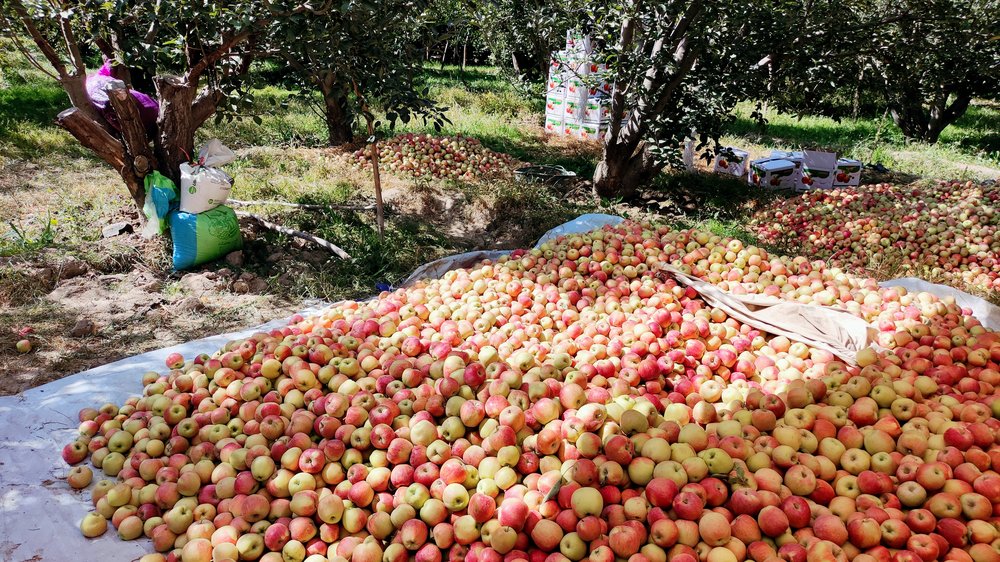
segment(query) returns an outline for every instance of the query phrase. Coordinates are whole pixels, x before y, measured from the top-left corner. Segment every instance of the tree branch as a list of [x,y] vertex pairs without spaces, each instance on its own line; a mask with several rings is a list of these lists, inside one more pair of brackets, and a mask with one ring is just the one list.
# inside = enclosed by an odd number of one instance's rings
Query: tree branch
[[193,86],[196,86],[201,76],[209,67],[232,51],[233,47],[246,40],[251,36],[250,32],[244,31],[227,39],[213,52],[203,57],[195,64],[191,67],[186,76],[188,83]]
[[59,18],[59,26],[72,61],[78,75],[86,75],[86,64],[80,50],[79,45],[72,30],[68,19],[60,15]]
[[[15,46],[22,55],[27,59],[30,64],[40,71],[54,80],[58,81],[59,77],[43,66],[26,47],[25,47],[16,33],[11,33],[10,36]],[[0,19],[10,25],[10,22],[0,15]]]
[[[616,82],[613,88],[612,94],[611,115],[611,122],[607,139],[612,144],[618,143],[618,139],[621,127],[621,121],[624,116],[625,106],[625,98],[624,85]],[[633,18],[628,18],[622,24],[619,41],[619,46],[623,52],[634,42],[635,22]]]
[[215,88],[210,88],[203,91],[197,96],[192,104],[191,116],[193,127],[196,131],[210,117],[215,113],[218,103],[223,97],[222,92]]
[[310,241],[330,251],[340,258],[347,260],[351,259],[350,255],[340,247],[320,237],[301,231],[288,228],[268,221],[261,216],[250,213],[237,211],[236,216],[245,217],[255,221],[262,226],[266,228],[280,233]]
[[65,65],[50,43],[41,33],[35,25],[20,0],[12,0],[11,5],[14,12],[26,30],[45,57],[53,67],[61,80],[69,77]]

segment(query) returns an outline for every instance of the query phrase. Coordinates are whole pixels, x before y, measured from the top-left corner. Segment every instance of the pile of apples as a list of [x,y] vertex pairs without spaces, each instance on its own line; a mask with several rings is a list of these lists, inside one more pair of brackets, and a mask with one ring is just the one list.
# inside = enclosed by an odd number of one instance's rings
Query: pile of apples
[[[803,257],[785,257],[706,233],[630,222],[567,237],[365,301],[340,303],[311,318],[296,317],[284,328],[231,342],[213,356],[167,357],[167,373],[142,375],[142,396],[80,412],[79,436],[63,450],[72,488],[90,487],[94,472],[85,459],[106,477],[90,488],[94,509],[80,524],[87,538],[105,534],[109,521],[122,539],[149,538],[154,551],[141,562],[250,560],[325,562],[643,562],[824,561],[895,562],[1000,560],[1000,448],[998,444],[1000,338],[949,300],[892,289]],[[768,294],[817,306],[833,305],[868,320],[879,344],[844,358],[737,322],[659,269],[666,262],[732,292]]]
[[[436,137],[425,134],[407,133],[382,142],[378,145],[380,170],[423,179],[445,179],[471,181],[477,178],[510,174],[517,162],[513,157],[487,149],[476,139],[457,135],[453,137]],[[372,170],[371,150],[369,146],[354,152],[354,158],[357,165],[366,170]]]
[[851,188],[809,192],[794,198],[780,201],[758,213],[754,223],[756,233],[762,241],[782,245],[802,254],[816,256],[858,271],[898,268],[907,273],[925,276],[984,291],[1000,291],[1000,213],[995,212],[1000,198],[1000,186],[953,181],[926,186],[879,184]]

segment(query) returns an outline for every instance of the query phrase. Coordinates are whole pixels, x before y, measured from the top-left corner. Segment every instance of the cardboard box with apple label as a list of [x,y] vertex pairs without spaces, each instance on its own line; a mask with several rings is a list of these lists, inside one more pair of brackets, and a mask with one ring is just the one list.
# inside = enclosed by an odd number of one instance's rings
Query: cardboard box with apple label
[[602,134],[607,131],[607,122],[596,122],[584,121],[580,127],[578,138],[582,140],[594,140],[599,139]]
[[802,189],[802,168],[804,160],[804,153],[801,151],[790,151],[772,150],[770,157],[770,159],[780,159],[787,160],[793,163],[795,170],[793,175],[794,179],[793,189]]
[[841,187],[856,186],[860,185],[860,178],[863,167],[861,161],[851,159],[841,158],[837,162],[837,169],[833,185],[836,187]]
[[587,99],[583,117],[584,121],[594,123],[598,123],[607,122],[610,118],[610,106],[607,99],[598,97],[591,97]]
[[795,164],[791,160],[779,159],[762,159],[751,161],[748,177],[749,184],[770,189],[794,189],[796,182]]
[[556,134],[563,134],[563,115],[550,115],[546,114],[544,129],[547,133]]
[[802,190],[832,189],[837,169],[837,155],[833,153],[817,151],[804,151],[804,157],[802,173]]
[[747,171],[746,165],[749,154],[747,151],[732,147],[726,147],[717,154],[714,163],[713,172],[727,174],[739,177],[743,177]]

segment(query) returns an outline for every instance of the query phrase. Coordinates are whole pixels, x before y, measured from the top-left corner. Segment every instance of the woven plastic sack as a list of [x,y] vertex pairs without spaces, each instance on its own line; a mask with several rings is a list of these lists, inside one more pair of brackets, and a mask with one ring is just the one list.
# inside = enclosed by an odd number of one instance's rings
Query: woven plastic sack
[[173,265],[175,270],[183,270],[218,259],[231,252],[242,248],[242,239],[238,219],[234,211],[229,207],[221,205],[213,209],[197,215],[176,210],[169,215],[173,241]]
[[[94,106],[115,130],[120,130],[116,114],[110,105],[106,89],[111,85],[117,83],[124,86],[123,82],[112,77],[110,62],[105,62],[103,66],[94,74],[87,77],[86,82],[87,92]],[[130,89],[129,92],[136,104],[140,118],[148,134],[156,131],[156,123],[159,113],[159,105],[156,99],[144,93]]]
[[233,184],[233,178],[216,167],[232,162],[235,158],[233,151],[226,147],[218,139],[212,139],[201,148],[198,160],[195,164],[184,163],[180,166],[181,184],[180,211],[195,214],[210,210],[222,204],[227,200]]

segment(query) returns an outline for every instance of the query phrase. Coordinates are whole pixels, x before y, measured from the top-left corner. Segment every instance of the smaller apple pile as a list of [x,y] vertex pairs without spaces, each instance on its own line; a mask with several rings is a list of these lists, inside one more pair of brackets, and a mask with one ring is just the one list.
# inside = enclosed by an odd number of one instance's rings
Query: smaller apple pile
[[[436,137],[425,134],[407,133],[379,143],[379,169],[416,178],[431,179],[445,179],[471,181],[478,178],[510,174],[517,161],[513,157],[487,149],[477,139],[457,135],[453,137]],[[366,170],[372,170],[371,146],[357,150],[353,154],[356,165]]]
[[[166,357],[166,373],[144,373],[142,396],[81,411],[77,438],[62,451],[72,489],[89,489],[93,510],[79,524],[84,537],[98,537],[113,528],[122,539],[148,538],[154,551],[140,562],[618,562],[849,562],[1000,562],[1000,338],[947,299],[888,288],[803,257],[771,256],[765,250],[699,231],[628,223],[565,237],[362,302],[341,302],[310,318],[295,316],[287,327],[230,342],[213,355]],[[731,318],[656,268],[663,262],[728,289],[841,308],[871,323],[880,347],[862,349],[850,363],[786,337],[774,337]]]
[[878,184],[851,188],[809,192],[797,197],[777,202],[757,214],[753,223],[756,233],[762,241],[787,247],[802,254],[813,255],[856,271],[884,270],[898,268],[905,272],[981,291],[1000,291],[1000,214],[996,211],[1000,198],[1000,185],[981,185],[970,182],[951,181],[928,186],[905,186]]

